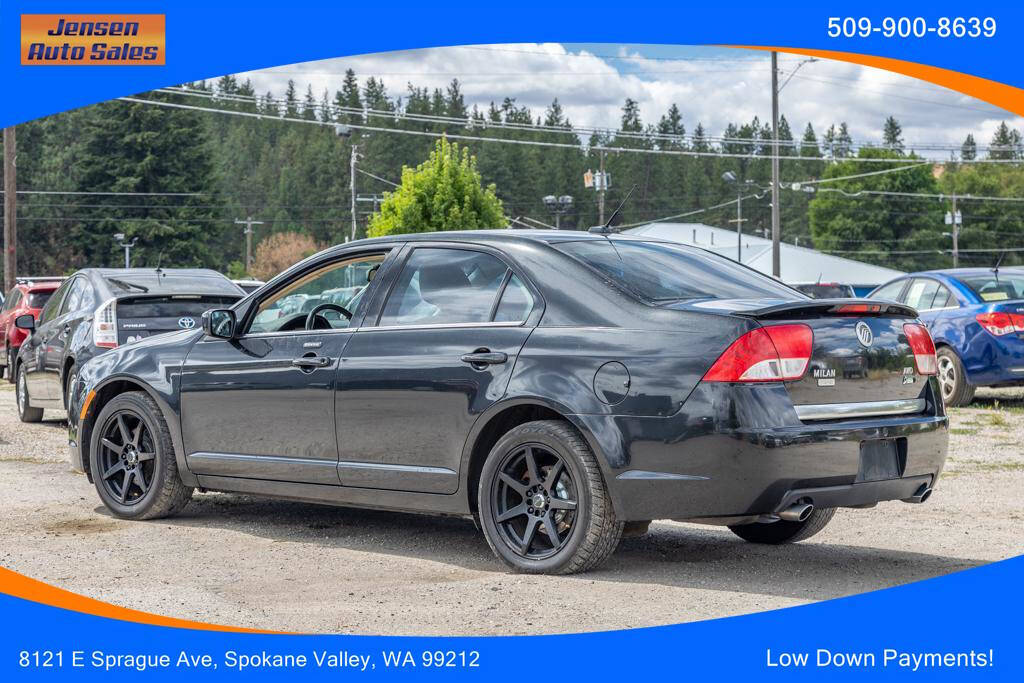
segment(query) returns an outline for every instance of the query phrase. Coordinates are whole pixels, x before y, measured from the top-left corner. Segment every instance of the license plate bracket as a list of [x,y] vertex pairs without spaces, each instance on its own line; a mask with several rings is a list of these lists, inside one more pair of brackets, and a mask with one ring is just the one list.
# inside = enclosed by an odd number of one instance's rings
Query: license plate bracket
[[906,439],[901,437],[896,439],[881,439],[862,441],[860,445],[860,461],[856,482],[869,482],[900,478],[903,473],[906,461]]

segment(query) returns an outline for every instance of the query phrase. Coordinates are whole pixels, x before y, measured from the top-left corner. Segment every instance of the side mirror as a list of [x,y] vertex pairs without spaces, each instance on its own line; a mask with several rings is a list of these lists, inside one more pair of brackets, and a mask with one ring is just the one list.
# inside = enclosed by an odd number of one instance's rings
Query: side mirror
[[205,334],[213,337],[225,339],[232,339],[235,334],[236,320],[235,313],[229,309],[213,309],[204,312],[202,316],[202,328]]
[[22,314],[24,315],[17,316],[14,321],[15,327],[30,331],[35,331],[36,323],[34,316],[31,314]]

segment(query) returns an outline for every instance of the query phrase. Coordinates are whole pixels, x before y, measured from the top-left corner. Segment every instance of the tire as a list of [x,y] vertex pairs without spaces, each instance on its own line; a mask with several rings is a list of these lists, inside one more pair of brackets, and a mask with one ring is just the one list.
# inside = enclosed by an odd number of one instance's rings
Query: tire
[[43,417],[43,409],[29,406],[30,401],[25,370],[23,364],[17,367],[17,379],[15,393],[19,419],[25,423],[37,423],[41,421]]
[[942,346],[937,351],[938,377],[943,401],[946,406],[959,407],[969,405],[973,399],[976,387],[967,381],[965,369],[959,357],[950,347]]
[[495,555],[511,569],[524,573],[569,574],[590,570],[605,561],[617,548],[624,524],[616,518],[609,493],[596,458],[580,433],[568,423],[556,420],[527,422],[506,433],[492,449],[483,466],[478,492],[479,515],[485,538]]
[[104,406],[97,417],[91,436],[90,463],[94,484],[104,505],[118,518],[140,520],[164,518],[178,513],[186,506],[194,490],[184,485],[179,475],[170,431],[156,402],[145,392],[128,392],[115,397]]
[[790,543],[794,543],[808,539],[822,530],[834,516],[836,508],[815,508],[804,522],[794,522],[781,520],[774,522],[739,525],[728,527],[732,532],[744,540],[755,543],[776,545]]
[[73,365],[69,368],[64,387],[64,400],[65,410],[70,410],[72,397],[71,393],[77,380],[77,368]]

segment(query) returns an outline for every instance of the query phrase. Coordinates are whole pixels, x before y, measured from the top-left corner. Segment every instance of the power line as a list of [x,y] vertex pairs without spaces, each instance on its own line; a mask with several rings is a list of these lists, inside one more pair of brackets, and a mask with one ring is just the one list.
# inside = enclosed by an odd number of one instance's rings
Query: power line
[[[771,139],[756,137],[745,138],[714,135],[674,134],[651,131],[624,131],[609,127],[573,126],[475,119],[471,116],[463,117],[396,110],[350,107],[328,102],[326,109],[336,116],[357,116],[364,120],[375,117],[395,120],[456,125],[471,128],[497,128],[569,135],[579,138],[589,135],[631,139],[646,141],[658,140],[676,143],[728,143],[732,145],[769,146]],[[178,86],[158,89],[153,92],[200,97],[217,101],[227,101],[254,105],[271,104],[278,106],[302,108],[303,104],[296,101],[290,102],[285,98],[222,92]],[[915,142],[903,144],[908,148],[933,151],[958,151],[962,146],[954,143],[931,143]],[[885,148],[883,141],[851,140],[845,143],[851,150],[867,146]],[[801,139],[779,139],[779,146],[798,149],[812,144]],[[998,151],[1016,150],[1017,146],[975,145],[979,151]],[[313,106],[317,110],[325,109],[323,103],[318,103]],[[827,161],[826,157],[818,157],[818,161]],[[815,141],[814,145],[820,148],[821,144]]]
[[[402,129],[346,123],[349,128],[374,132],[391,133],[436,138],[446,137],[453,140],[496,143],[579,150],[584,147],[579,144],[561,143],[545,141],[487,137],[442,132]],[[210,113],[218,113],[252,118],[319,125],[334,126],[333,122],[282,116],[271,116],[260,113],[200,107],[191,105],[130,97],[119,97],[119,101]],[[729,158],[770,160],[774,155],[759,155],[718,152],[703,152],[691,150],[679,150],[591,145],[588,149],[600,151],[705,158]],[[849,157],[846,161],[862,163],[919,164],[919,159],[905,158]],[[1017,159],[976,159],[957,163],[966,164],[995,163],[1000,164],[1019,164]],[[780,159],[795,161],[823,161],[820,157],[778,155]]]

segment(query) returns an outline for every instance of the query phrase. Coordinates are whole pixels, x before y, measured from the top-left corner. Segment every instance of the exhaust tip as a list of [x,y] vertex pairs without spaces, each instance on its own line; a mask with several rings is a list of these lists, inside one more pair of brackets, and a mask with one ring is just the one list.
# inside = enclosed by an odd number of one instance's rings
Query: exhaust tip
[[799,522],[807,521],[814,509],[814,505],[803,503],[796,503],[778,513],[778,517],[784,521]]
[[931,487],[926,484],[922,484],[920,488],[916,491],[914,495],[908,498],[902,500],[902,502],[916,504],[923,503],[929,499],[933,491]]

